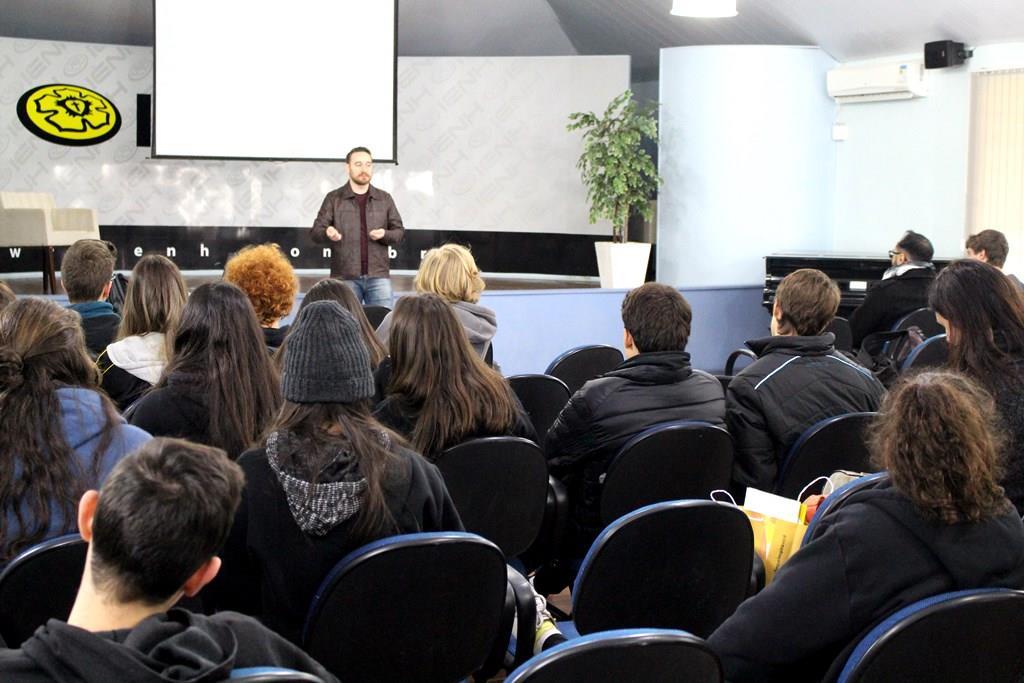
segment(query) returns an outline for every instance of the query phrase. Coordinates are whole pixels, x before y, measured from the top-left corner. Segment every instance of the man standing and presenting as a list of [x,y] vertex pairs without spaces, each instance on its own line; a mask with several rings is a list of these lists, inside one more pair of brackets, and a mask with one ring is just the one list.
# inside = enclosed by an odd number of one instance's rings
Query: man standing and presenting
[[371,185],[373,166],[371,153],[366,147],[356,147],[346,155],[346,163],[349,179],[347,183],[327,194],[311,229],[313,242],[331,245],[331,277],[344,280],[353,290],[363,304],[391,306],[392,292],[389,276],[389,247],[397,246],[403,238],[404,229],[401,217],[390,194]]

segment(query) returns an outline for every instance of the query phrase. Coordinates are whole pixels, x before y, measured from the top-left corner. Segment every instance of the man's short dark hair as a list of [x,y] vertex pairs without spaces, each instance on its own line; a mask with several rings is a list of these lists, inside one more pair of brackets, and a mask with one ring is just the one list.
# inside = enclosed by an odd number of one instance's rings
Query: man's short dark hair
[[98,300],[107,284],[111,280],[116,262],[116,248],[109,241],[92,239],[82,239],[72,244],[64,254],[61,264],[61,279],[70,301],[76,303]]
[[985,250],[987,262],[998,268],[1002,268],[1005,264],[1009,249],[1007,239],[1001,231],[987,229],[968,237],[965,247],[976,253]]
[[622,304],[621,313],[624,327],[630,334],[638,351],[643,352],[676,351],[685,351],[691,329],[692,313],[691,307],[679,291],[667,285],[651,282],[631,290],[625,297]]
[[181,589],[192,574],[221,549],[230,530],[244,483],[243,471],[222,450],[177,439],[158,438],[150,441],[118,463],[102,487],[93,523],[92,572],[97,586],[113,592],[120,602],[142,601],[148,604],[160,604]]
[[350,163],[351,157],[353,154],[362,152],[372,157],[372,154],[368,148],[363,146],[359,146],[350,150],[347,154],[345,158],[345,163]]
[[800,336],[814,336],[822,334],[835,316],[840,300],[840,293],[837,285],[822,271],[814,269],[799,269],[786,276],[779,285],[776,292],[775,301],[781,311],[783,331],[788,330]]
[[904,252],[912,262],[930,262],[934,255],[933,245],[928,238],[921,234],[913,231],[907,231],[897,244],[897,249]]

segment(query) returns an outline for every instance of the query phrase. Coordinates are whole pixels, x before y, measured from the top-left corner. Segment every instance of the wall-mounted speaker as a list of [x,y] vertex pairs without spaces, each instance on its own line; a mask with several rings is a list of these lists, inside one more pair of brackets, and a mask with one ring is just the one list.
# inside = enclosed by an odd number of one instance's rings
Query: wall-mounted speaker
[[964,43],[946,40],[926,43],[924,47],[925,65],[927,69],[943,68],[963,64],[966,59],[972,57],[973,51],[966,49]]
[[151,95],[147,94],[137,94],[137,113],[136,136],[136,143],[138,147],[151,147]]

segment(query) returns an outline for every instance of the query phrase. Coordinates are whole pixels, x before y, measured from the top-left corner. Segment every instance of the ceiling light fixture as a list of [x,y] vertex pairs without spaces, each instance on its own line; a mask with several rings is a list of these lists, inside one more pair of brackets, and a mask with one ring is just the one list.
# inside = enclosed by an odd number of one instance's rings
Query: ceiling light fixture
[[738,14],[735,0],[674,0],[671,13],[677,16],[707,18],[716,18],[733,17]]

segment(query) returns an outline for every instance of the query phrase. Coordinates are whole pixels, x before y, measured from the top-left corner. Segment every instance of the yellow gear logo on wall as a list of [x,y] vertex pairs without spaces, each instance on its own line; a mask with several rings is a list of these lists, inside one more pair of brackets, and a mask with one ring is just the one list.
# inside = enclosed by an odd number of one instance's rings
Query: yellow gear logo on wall
[[83,146],[98,144],[110,139],[117,133],[121,125],[121,115],[115,105],[103,95],[84,87],[65,84],[49,84],[34,88],[23,94],[17,104],[18,117],[28,130],[44,140],[62,145]]

